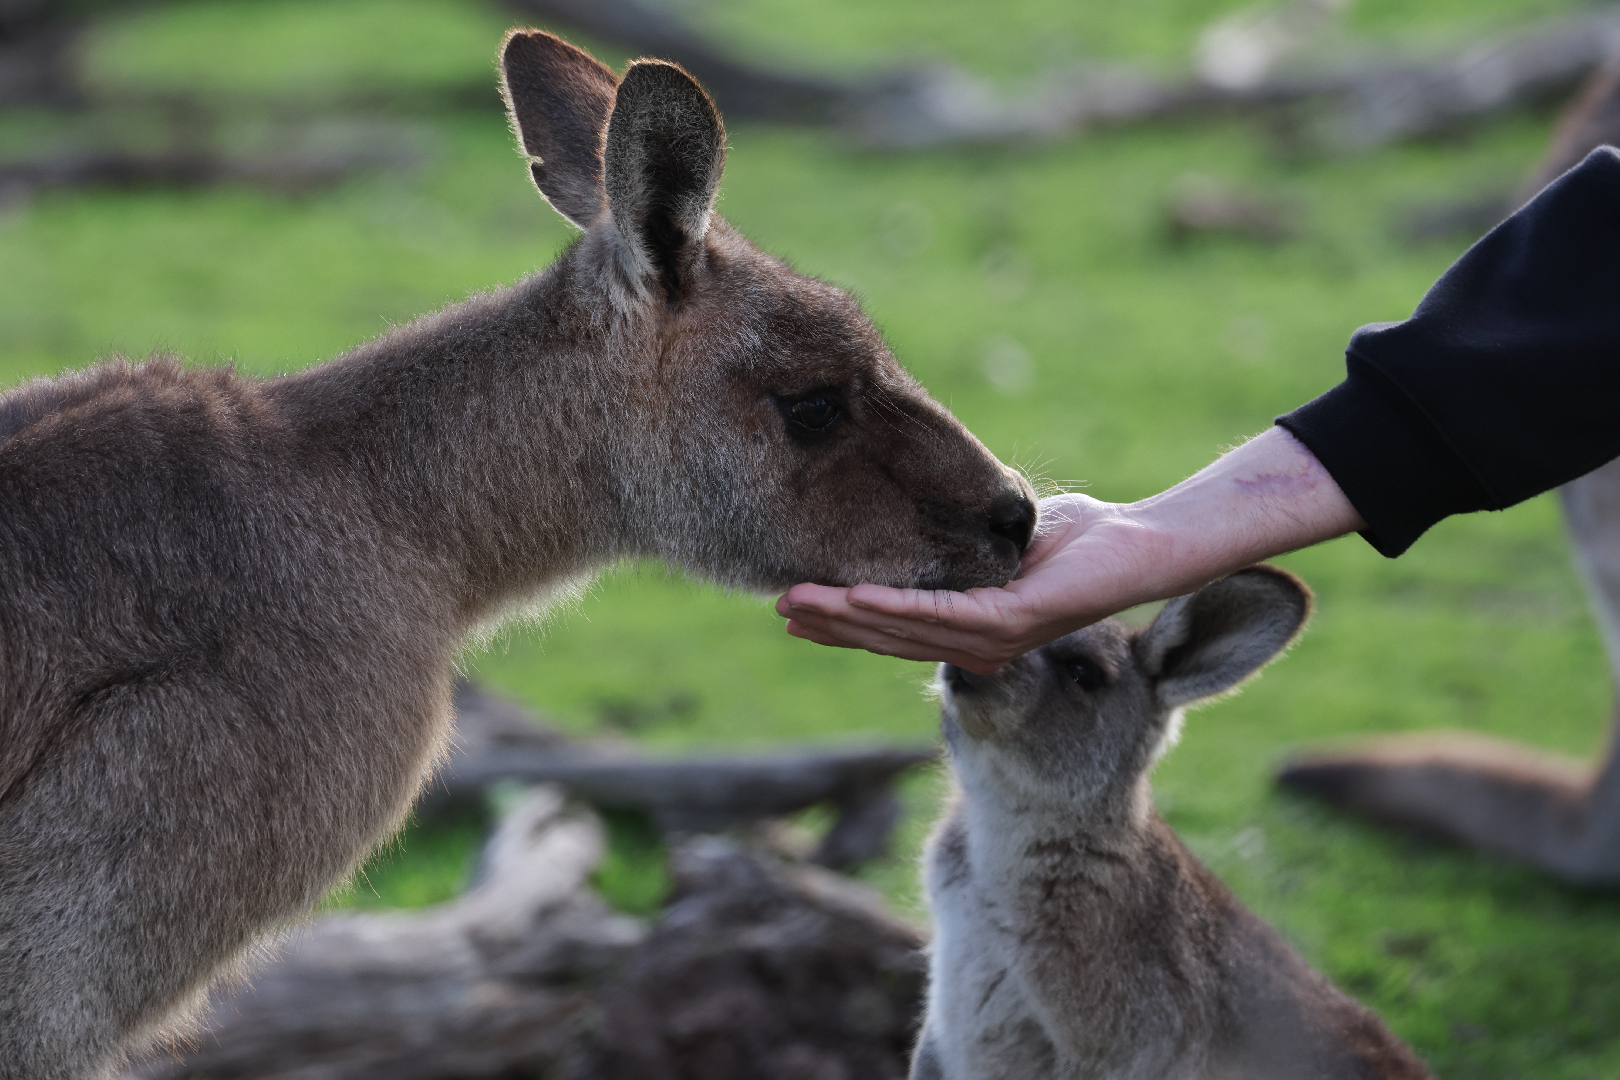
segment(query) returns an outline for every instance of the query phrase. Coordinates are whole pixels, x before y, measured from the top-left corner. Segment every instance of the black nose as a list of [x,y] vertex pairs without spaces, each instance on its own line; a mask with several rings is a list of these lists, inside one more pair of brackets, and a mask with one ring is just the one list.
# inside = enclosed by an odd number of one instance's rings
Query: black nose
[[941,665],[945,683],[953,693],[972,693],[980,688],[976,676],[953,664],[947,663]]
[[1000,499],[990,507],[988,518],[988,529],[994,535],[1011,541],[1021,555],[1031,540],[1036,515],[1035,506],[1027,496],[1020,494]]

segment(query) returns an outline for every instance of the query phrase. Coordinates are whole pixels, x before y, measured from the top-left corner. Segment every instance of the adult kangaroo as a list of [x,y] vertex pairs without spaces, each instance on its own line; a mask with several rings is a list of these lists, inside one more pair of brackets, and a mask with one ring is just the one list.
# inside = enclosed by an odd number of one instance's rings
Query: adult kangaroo
[[702,89],[675,64],[637,61],[620,80],[587,54],[542,31],[518,30],[502,46],[503,90],[536,186],[584,234],[547,270],[429,316],[300,374],[262,381],[158,358],[36,383],[0,397],[0,1078],[50,1080],[95,1076],[160,1032],[268,931],[305,911],[398,824],[447,740],[453,655],[470,632],[627,556],[661,556],[708,580],[771,592],[803,580],[959,589],[1005,582],[1013,573],[1035,522],[1031,490],[903,372],[851,298],[760,253],[712,211],[725,153],[722,122]]
[[[1500,857],[1520,861],[1572,884],[1610,888],[1620,886],[1620,702],[1612,709],[1611,732],[1603,759],[1592,769],[1542,754],[1516,743],[1460,732],[1432,732],[1387,736],[1355,748],[1304,754],[1287,763],[1278,774],[1281,784],[1388,823],[1445,839]],[[1613,461],[1559,488],[1567,533],[1604,641],[1611,674],[1620,682],[1620,461]],[[1565,112],[1544,157],[1515,195],[1514,205],[1521,205],[1599,146],[1620,144],[1620,56],[1605,61]]]

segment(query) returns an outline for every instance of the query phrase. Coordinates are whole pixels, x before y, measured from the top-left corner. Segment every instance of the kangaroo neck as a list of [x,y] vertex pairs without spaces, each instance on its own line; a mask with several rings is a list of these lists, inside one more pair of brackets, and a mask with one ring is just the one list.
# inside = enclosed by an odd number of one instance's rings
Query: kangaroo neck
[[1109,867],[1111,877],[1123,864],[1121,858],[1141,845],[1151,817],[1151,794],[1146,778],[1140,778],[1126,791],[1085,803],[1048,803],[1019,798],[1014,792],[998,787],[977,791],[969,789],[961,807],[971,858],[977,872],[984,870],[983,881],[997,888],[1017,889],[1032,872],[1045,875],[1060,866],[1085,875],[1100,867]]
[[283,402],[301,465],[357,494],[386,543],[402,544],[422,569],[451,591],[457,615],[469,627],[590,573],[628,551],[630,528],[615,482],[630,405],[625,392],[637,337],[578,266],[576,244],[551,267],[508,288],[484,293],[384,335],[324,364],[269,384],[266,391]]

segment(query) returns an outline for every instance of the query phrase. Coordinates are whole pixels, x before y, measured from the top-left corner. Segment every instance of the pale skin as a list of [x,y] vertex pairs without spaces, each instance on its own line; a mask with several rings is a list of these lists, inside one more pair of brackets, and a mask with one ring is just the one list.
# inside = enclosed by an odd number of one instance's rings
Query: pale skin
[[1365,523],[1319,460],[1284,428],[1274,427],[1232,450],[1187,480],[1150,498],[1127,504],[1108,503],[1073,493],[1041,500],[1039,532],[1024,555],[1018,576],[1006,586],[958,592],[896,589],[866,583],[845,589],[805,583],[792,587],[776,604],[790,634],[825,645],[853,648],[920,661],[945,661],[981,675],[993,672],[1020,654],[1137,604],[1184,595],[1247,565],[1364,528]]

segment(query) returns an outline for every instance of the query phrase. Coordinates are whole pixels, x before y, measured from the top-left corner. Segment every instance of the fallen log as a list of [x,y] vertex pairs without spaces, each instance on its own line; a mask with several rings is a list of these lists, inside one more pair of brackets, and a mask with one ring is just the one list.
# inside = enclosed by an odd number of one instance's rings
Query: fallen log
[[506,0],[512,10],[591,33],[638,51],[680,61],[708,85],[728,114],[774,120],[831,124],[844,129],[869,146],[897,149],[946,144],[1044,141],[1069,136],[1095,126],[1114,126],[1209,113],[1269,111],[1314,102],[1326,110],[1333,139],[1343,147],[1362,149],[1401,139],[1435,134],[1475,118],[1570,89],[1620,47],[1620,5],[1594,7],[1502,33],[1447,54],[1426,58],[1390,57],[1387,52],[1299,70],[1270,72],[1255,80],[1222,79],[1218,73],[1164,77],[1127,64],[1088,64],[1066,72],[1049,72],[1012,93],[950,65],[892,69],[846,79],[784,74],[729,58],[666,12],[629,0]]
[[239,157],[204,151],[163,151],[147,153],[106,149],[46,155],[25,159],[0,162],[0,191],[8,200],[61,188],[106,188],[128,190],[149,188],[186,189],[234,183],[290,195],[306,194],[337,183],[357,171],[385,165],[398,166],[409,164],[413,155],[399,148],[378,148],[319,155],[296,154],[273,157]]
[[823,865],[843,868],[881,855],[901,811],[892,786],[902,772],[938,757],[932,746],[887,747],[866,745],[746,755],[702,755],[668,759],[645,756],[624,749],[576,743],[531,721],[519,707],[495,698],[464,681],[455,688],[458,741],[450,759],[428,787],[427,801],[480,798],[489,785],[501,780],[559,784],[576,797],[601,808],[646,813],[665,834],[710,832],[792,814],[819,804],[829,804],[838,816],[812,859]]
[[1199,115],[1279,112],[1310,104],[1323,110],[1328,140],[1338,149],[1360,150],[1403,139],[1437,134],[1480,117],[1568,91],[1620,47],[1620,7],[1608,4],[1510,31],[1445,55],[1429,58],[1361,58],[1271,74],[1253,83],[1219,83],[1196,77],[1160,78],[1128,65],[1087,66],[1066,75],[1046,75],[1020,94],[1003,94],[986,82],[949,68],[914,74],[902,84],[905,92],[872,98],[850,112],[854,132],[871,145],[900,148],[959,142],[1045,141],[1099,126],[1117,126]]
[[509,10],[547,26],[562,25],[617,44],[635,54],[675,60],[697,76],[728,118],[811,124],[832,124],[847,107],[850,97],[865,92],[863,84],[756,65],[728,56],[663,8],[657,8],[629,0],[503,0]]
[[1579,162],[1594,149],[1603,145],[1620,145],[1620,53],[1607,59],[1592,75],[1561,114],[1547,149],[1540,160],[1525,176],[1517,189],[1423,208],[1408,213],[1397,228],[1404,237],[1415,242],[1455,236],[1478,237],[1525,204],[1546,185]]
[[[577,30],[641,53],[676,60],[695,72],[731,117],[835,127],[869,148],[902,149],[961,143],[1028,143],[1069,137],[1089,129],[1219,113],[1293,113],[1305,106],[1323,111],[1331,140],[1341,149],[1362,149],[1405,138],[1435,134],[1485,115],[1562,92],[1577,84],[1620,45],[1620,5],[1595,6],[1516,29],[1443,55],[1424,58],[1390,57],[1388,50],[1290,70],[1256,69],[1260,78],[1238,78],[1201,58],[1202,74],[1161,75],[1127,63],[1089,64],[1043,73],[1012,90],[948,64],[885,68],[850,77],[788,71],[731,56],[668,11],[633,0],[503,0],[504,6],[526,21]],[[27,13],[7,23],[0,16],[0,103],[85,104],[90,102],[58,58],[69,55],[80,26],[80,9],[57,0],[9,0]],[[489,100],[488,86],[441,89],[443,99],[458,105]]]
[[602,850],[601,826],[589,813],[568,808],[559,789],[541,786],[504,817],[484,855],[485,874],[461,899],[418,913],[327,915],[291,935],[278,955],[212,995],[190,1041],[138,1064],[119,1080],[499,1080],[519,1075],[561,1076],[576,1080],[741,1080],[760,1076],[886,1080],[904,1075],[925,973],[918,932],[885,913],[875,895],[820,868],[790,864],[722,838],[698,838],[678,848],[671,860],[678,893],[650,935],[642,922],[609,911],[585,883]]
[[[1313,83],[1342,96],[1338,119],[1341,136],[1355,147],[1369,147],[1399,139],[1438,133],[1480,116],[1569,92],[1620,48],[1620,8],[1606,4],[1502,34],[1432,61],[1394,61],[1294,81],[1299,90],[1310,92]],[[1287,92],[1292,84],[1283,81],[1272,92]]]
[[628,956],[618,975],[598,992],[598,1010],[567,1080],[814,1080],[895,1080],[906,1075],[924,990],[925,966],[918,932],[884,912],[875,897],[842,878],[813,867],[790,865],[721,837],[701,837],[676,850],[671,862],[679,893],[647,940]]
[[485,875],[460,899],[419,913],[331,914],[291,933],[272,961],[252,966],[242,982],[215,991],[200,1021],[200,1034],[126,1074],[126,1080],[491,1080],[521,1071],[544,1074],[568,1059],[590,1007],[590,985],[644,939],[645,927],[637,920],[610,912],[585,884],[603,849],[602,828],[594,816],[568,808],[558,788],[539,788],[504,818],[484,854]]

